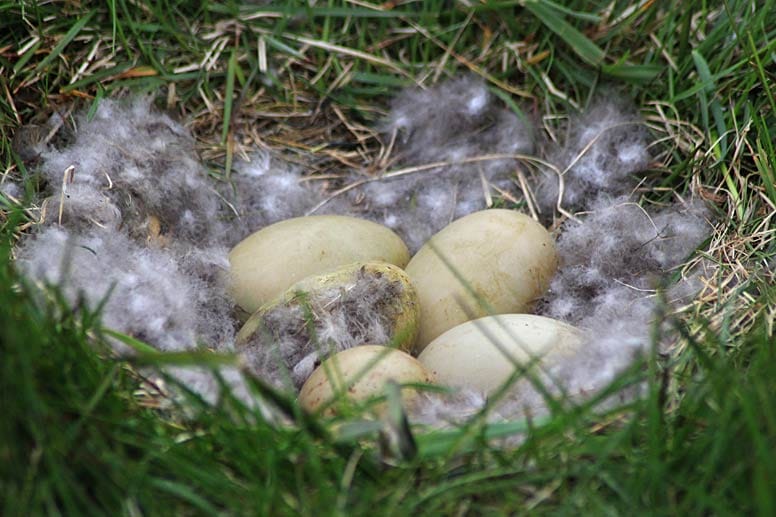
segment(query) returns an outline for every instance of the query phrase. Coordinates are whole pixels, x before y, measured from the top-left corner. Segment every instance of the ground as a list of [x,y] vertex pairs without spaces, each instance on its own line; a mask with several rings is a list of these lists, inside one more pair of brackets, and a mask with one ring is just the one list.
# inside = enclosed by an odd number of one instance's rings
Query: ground
[[[776,48],[773,2],[684,3],[649,1],[635,3],[543,2],[395,2],[261,3],[115,2],[0,2],[0,225],[0,341],[3,352],[0,490],[4,514],[217,514],[475,514],[516,512],[663,513],[774,513],[776,422],[774,371],[773,215],[776,210],[776,109],[774,71]],[[627,372],[618,383],[647,382],[645,397],[597,415],[587,405],[543,418],[486,425],[479,419],[455,431],[415,436],[417,448],[407,450],[402,423],[380,438],[364,423],[335,434],[282,397],[275,400],[293,426],[277,426],[235,400],[213,409],[191,396],[186,418],[141,377],[142,366],[175,363],[210,365],[222,360],[203,353],[139,356],[133,360],[117,359],[105,348],[95,312],[81,307],[74,311],[53,290],[41,297],[13,268],[16,241],[35,230],[42,211],[35,194],[45,187],[24,142],[49,139],[42,129],[54,112],[67,119],[103,99],[147,94],[194,134],[197,152],[215,181],[228,182],[235,160],[258,144],[306,167],[306,173],[340,188],[344,169],[384,170],[393,156],[374,129],[399,87],[430,85],[465,72],[482,78],[507,105],[541,117],[539,127],[551,142],[565,115],[584,108],[606,87],[632,98],[664,149],[638,193],[646,207],[695,191],[714,211],[715,231],[692,260],[708,259],[718,267],[705,292],[667,320],[679,338],[667,353],[650,355],[639,370]],[[505,449],[486,439],[526,433],[526,440]],[[254,389],[272,397],[265,385]]]

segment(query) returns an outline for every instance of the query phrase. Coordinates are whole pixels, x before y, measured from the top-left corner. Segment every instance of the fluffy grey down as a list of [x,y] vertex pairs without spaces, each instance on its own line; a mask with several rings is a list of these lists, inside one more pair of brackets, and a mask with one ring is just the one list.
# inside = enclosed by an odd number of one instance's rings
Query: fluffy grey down
[[[559,206],[572,211],[581,210],[575,220],[565,220],[557,234],[557,247],[561,264],[548,292],[538,305],[536,312],[577,326],[585,332],[586,340],[579,353],[538,373],[543,385],[558,399],[573,402],[582,400],[606,387],[651,346],[651,331],[658,304],[658,289],[665,289],[669,303],[683,303],[698,294],[701,271],[696,271],[671,285],[667,284],[668,276],[684,263],[711,233],[708,213],[702,203],[694,199],[682,200],[657,208],[640,205],[632,194],[650,160],[650,136],[634,108],[618,97],[596,100],[585,113],[570,117],[566,139],[557,146],[547,146],[545,160],[553,166],[536,185],[537,199],[546,219]],[[477,393],[457,393],[450,396],[426,395],[414,420],[436,425],[441,421],[454,422],[483,408],[486,400]],[[493,419],[512,419],[518,415],[546,413],[544,397],[525,379],[516,383],[490,414]],[[621,398],[635,396],[638,388],[617,395]],[[559,175],[563,177],[562,198]]]
[[[91,120],[82,114],[63,143],[35,147],[45,185],[44,221],[37,233],[24,239],[18,250],[18,267],[33,281],[60,284],[68,300],[77,305],[80,296],[93,307],[108,297],[103,310],[103,325],[143,340],[163,350],[184,350],[202,346],[215,350],[233,350],[238,323],[226,292],[227,250],[243,237],[273,222],[305,214],[320,205],[319,212],[358,215],[390,226],[415,250],[450,221],[486,207],[489,196],[501,190],[519,198],[515,172],[523,156],[535,151],[537,138],[532,128],[494,98],[482,81],[464,76],[425,90],[413,89],[398,93],[380,129],[399,157],[394,168],[420,167],[420,171],[387,178],[375,178],[321,206],[326,197],[312,182],[303,182],[299,169],[259,149],[248,160],[236,163],[231,186],[211,180],[194,151],[192,139],[184,126],[152,108],[150,100],[102,101]],[[570,119],[565,140],[541,156],[564,175],[561,198],[557,173],[549,170],[534,187],[545,218],[559,205],[568,210],[586,210],[561,225],[557,237],[562,266],[538,312],[582,327],[590,338],[583,353],[545,373],[555,391],[576,398],[602,389],[649,345],[650,325],[655,305],[655,289],[702,244],[711,230],[704,207],[691,199],[657,208],[641,207],[631,194],[650,158],[650,137],[635,109],[625,101],[606,99]],[[310,338],[302,336],[306,349],[297,349],[291,329],[301,321],[298,313],[278,314],[273,338],[278,347],[249,347],[243,354],[252,371],[275,385],[287,373],[297,386],[319,358],[311,357]],[[476,412],[486,403],[482,394],[464,391],[447,396],[428,396],[412,417],[415,422],[443,425]],[[514,418],[543,411],[543,401],[531,388],[515,390],[496,408],[493,418]],[[207,371],[177,368],[172,373],[211,402],[218,399],[218,384]],[[380,339],[380,322],[370,318],[372,297],[353,298],[368,338]],[[341,348],[353,346],[347,323],[338,322],[316,329]],[[252,398],[236,370],[225,370],[229,385],[246,401]],[[680,282],[672,292],[694,293],[694,286]],[[20,191],[6,182],[3,192],[16,196]]]
[[399,316],[402,306],[397,302],[404,288],[401,282],[362,269],[345,284],[310,292],[274,306],[262,315],[260,327],[255,331],[245,345],[245,354],[250,369],[276,387],[282,389],[300,389],[319,364],[329,356],[343,350],[365,344],[389,345],[396,336],[392,324]]

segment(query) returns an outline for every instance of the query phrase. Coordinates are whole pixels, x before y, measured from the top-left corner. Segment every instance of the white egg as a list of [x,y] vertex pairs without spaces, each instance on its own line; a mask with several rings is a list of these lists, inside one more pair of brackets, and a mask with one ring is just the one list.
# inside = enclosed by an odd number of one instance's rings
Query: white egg
[[249,236],[234,247],[229,255],[231,293],[238,306],[248,313],[252,313],[295,283],[311,275],[322,274],[353,262],[377,261],[390,263],[403,268],[409,260],[409,253],[405,244],[392,230],[373,222],[348,216],[325,215],[294,218],[273,224]]
[[[299,396],[300,405],[312,413],[341,396],[351,402],[364,402],[370,399],[385,394],[385,384],[390,380],[400,384],[430,384],[434,382],[433,375],[416,359],[402,351],[382,346],[372,345],[364,345],[342,351],[325,361],[313,373],[301,389]],[[401,389],[402,402],[407,407],[415,403],[418,397],[418,391],[410,386]],[[336,414],[336,402],[326,410],[326,414]],[[378,413],[385,409],[383,403],[372,409]]]
[[[416,292],[406,272],[394,265],[381,262],[356,262],[321,275],[312,275],[298,282],[269,302],[263,305],[251,315],[236,336],[236,346],[244,346],[256,341],[298,338],[308,347],[321,346],[312,342],[309,333],[310,323],[314,327],[330,327],[348,335],[378,327],[384,336],[385,342],[372,341],[374,344],[394,346],[403,350],[411,350],[416,340],[419,322],[419,308]],[[300,330],[292,336],[278,336],[265,326],[265,319],[278,320],[277,312],[284,314],[284,319],[293,320]],[[376,323],[370,325],[362,321],[365,315]],[[358,329],[342,328],[343,324],[349,327],[356,325]],[[291,325],[287,320],[282,328]]]
[[526,215],[511,210],[492,209],[473,213],[453,222],[431,238],[410,261],[406,270],[417,290],[421,308],[421,325],[416,350],[420,351],[435,338],[450,328],[475,318],[491,314],[528,312],[534,301],[544,293],[557,268],[557,255],[552,237],[544,227]]
[[427,346],[417,359],[435,376],[440,385],[451,387],[464,387],[491,394],[506,383],[519,367],[536,364],[542,367],[551,367],[556,360],[576,354],[583,342],[583,335],[577,328],[550,318],[526,314],[506,314],[485,317],[456,326],[439,336]]

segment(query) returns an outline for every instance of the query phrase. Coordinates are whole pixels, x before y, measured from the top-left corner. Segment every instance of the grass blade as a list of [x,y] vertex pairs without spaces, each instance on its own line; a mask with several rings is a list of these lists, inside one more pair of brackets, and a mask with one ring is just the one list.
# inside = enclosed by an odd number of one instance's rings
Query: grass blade
[[540,20],[546,27],[557,35],[568,44],[572,51],[589,64],[597,67],[601,64],[605,56],[604,51],[583,34],[567,22],[565,20],[562,15],[546,3],[535,0],[532,0],[525,3],[525,8]]
[[224,103],[224,110],[221,143],[226,145],[228,134],[229,134],[232,114],[234,93],[234,88],[237,64],[237,58],[236,51],[232,50],[228,63],[226,81]]
[[154,487],[162,491],[188,502],[201,511],[206,515],[219,515],[220,513],[217,508],[212,505],[204,498],[196,493],[188,486],[169,480],[159,478],[151,480],[150,484]]
[[753,156],[756,168],[761,177],[767,194],[772,203],[776,206],[776,172],[774,169],[775,164],[772,158],[776,157],[776,150],[773,144],[773,137],[769,134],[766,122],[760,117],[756,117],[755,122],[757,126],[756,152]]
[[62,53],[62,52],[81,31],[94,15],[96,11],[90,11],[89,13],[84,15],[75,23],[73,25],[47,56],[39,63],[35,69],[36,74],[45,68]]
[[662,66],[653,64],[635,65],[623,64],[621,65],[602,65],[602,71],[609,76],[635,83],[646,83],[655,79],[664,69]]

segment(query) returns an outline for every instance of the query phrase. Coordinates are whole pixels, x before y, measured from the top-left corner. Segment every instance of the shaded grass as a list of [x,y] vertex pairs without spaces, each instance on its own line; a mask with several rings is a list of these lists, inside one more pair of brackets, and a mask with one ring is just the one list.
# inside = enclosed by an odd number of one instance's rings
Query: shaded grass
[[[0,345],[3,349],[0,434],[0,489],[4,515],[47,513],[92,514],[248,513],[269,514],[471,514],[528,511],[536,513],[774,513],[776,403],[773,341],[776,186],[774,74],[776,29],[770,21],[775,2],[670,3],[486,2],[471,8],[435,0],[397,5],[392,9],[335,1],[310,5],[295,1],[268,7],[228,3],[110,1],[106,3],[0,3],[0,180],[22,182],[31,201],[38,190],[34,160],[14,151],[21,127],[41,127],[53,112],[67,123],[74,107],[94,107],[101,97],[151,92],[161,106],[187,119],[216,178],[227,177],[233,155],[260,143],[310,166],[312,173],[335,173],[354,163],[369,169],[378,159],[383,143],[367,130],[398,85],[427,84],[462,71],[482,75],[503,98],[541,126],[549,137],[562,129],[563,118],[539,120],[542,113],[560,115],[588,104],[603,87],[613,84],[639,102],[654,134],[663,140],[650,173],[658,185],[642,192],[648,202],[661,203],[696,189],[712,206],[721,221],[704,254],[719,265],[710,294],[688,307],[675,323],[681,337],[671,357],[648,357],[618,381],[648,380],[645,398],[597,417],[585,406],[540,420],[485,426],[473,423],[461,430],[417,436],[418,456],[400,459],[380,449],[379,431],[364,425],[349,435],[332,435],[304,419],[292,401],[278,401],[295,426],[273,427],[256,411],[230,399],[212,409],[189,393],[185,410],[162,406],[137,392],[154,388],[142,382],[140,365],[112,357],[103,343],[95,314],[83,308],[72,312],[53,294],[41,304],[12,272],[10,241],[30,228],[37,215],[35,203],[23,214],[15,200],[0,195]],[[497,448],[485,439],[528,432],[515,448]],[[202,360],[184,356],[144,357],[146,364]],[[45,130],[23,134],[46,139]]]

